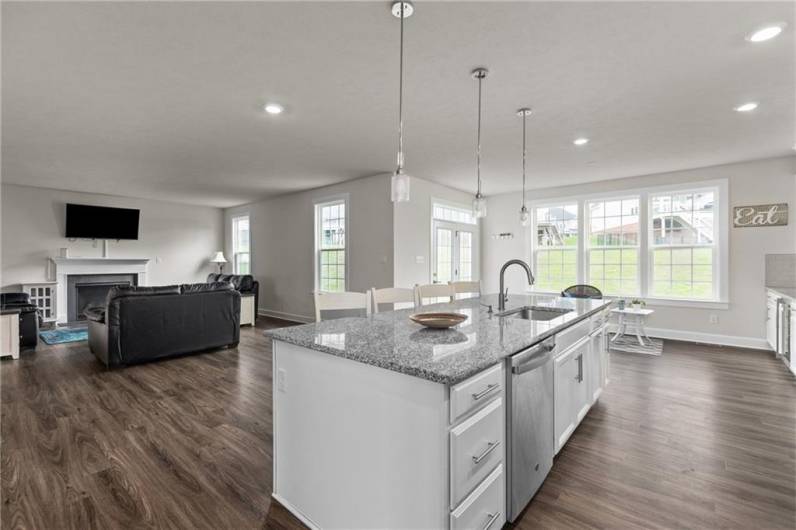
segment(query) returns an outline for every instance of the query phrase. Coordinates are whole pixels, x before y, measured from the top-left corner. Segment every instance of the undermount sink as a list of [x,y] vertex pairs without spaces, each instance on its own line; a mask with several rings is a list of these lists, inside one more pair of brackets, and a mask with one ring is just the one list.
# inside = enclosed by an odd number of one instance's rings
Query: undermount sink
[[516,308],[499,313],[497,316],[511,318],[517,318],[535,321],[548,321],[561,316],[571,311],[571,309],[565,309],[548,307],[532,306],[525,306]]

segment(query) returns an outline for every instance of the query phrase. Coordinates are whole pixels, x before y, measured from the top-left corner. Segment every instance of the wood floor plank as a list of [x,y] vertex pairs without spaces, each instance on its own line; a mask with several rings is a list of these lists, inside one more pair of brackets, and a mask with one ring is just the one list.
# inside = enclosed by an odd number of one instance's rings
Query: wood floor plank
[[[305,527],[271,497],[273,423],[271,345],[261,334],[264,329],[288,324],[260,317],[257,328],[243,328],[239,347],[109,371],[95,360],[84,343],[40,347],[17,360],[0,361],[0,526],[11,529],[115,528],[212,529],[297,529]],[[796,528],[796,380],[767,352],[666,341],[662,357],[613,353],[611,383],[557,458],[550,476],[514,527],[563,529]]]

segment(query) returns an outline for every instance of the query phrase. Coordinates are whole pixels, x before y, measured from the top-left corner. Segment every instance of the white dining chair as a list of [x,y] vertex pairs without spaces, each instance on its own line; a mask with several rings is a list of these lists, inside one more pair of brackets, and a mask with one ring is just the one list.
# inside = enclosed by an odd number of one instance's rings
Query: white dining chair
[[316,322],[322,321],[321,312],[329,310],[347,310],[364,309],[367,317],[371,312],[370,298],[369,293],[349,292],[334,292],[314,291],[314,297]]
[[[370,289],[372,313],[378,313],[379,309],[379,304],[393,304],[393,309],[402,309],[410,306],[414,307],[416,302],[415,297],[414,290],[410,288],[403,288],[389,287],[380,289],[374,288]],[[398,305],[403,306],[398,308]]]
[[[473,296],[477,297],[481,295],[481,288],[480,281],[453,281],[449,283],[453,288],[454,294],[454,298],[468,298]],[[466,296],[457,296],[459,295],[468,295]]]
[[[426,299],[434,299],[431,303],[440,303],[454,301],[454,292],[453,288],[450,284],[436,283],[437,284],[415,285],[415,303],[417,307],[424,305]],[[443,298],[446,300],[439,300]]]

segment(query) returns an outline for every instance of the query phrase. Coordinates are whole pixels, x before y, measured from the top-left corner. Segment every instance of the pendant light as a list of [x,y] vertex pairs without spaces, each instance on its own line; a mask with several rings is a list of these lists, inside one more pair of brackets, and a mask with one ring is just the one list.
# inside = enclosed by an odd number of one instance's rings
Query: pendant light
[[476,164],[477,176],[477,192],[472,203],[473,213],[476,218],[484,218],[487,214],[487,206],[486,201],[481,192],[481,178],[480,173],[481,151],[481,119],[482,97],[482,83],[488,73],[487,68],[477,68],[471,72],[473,78],[477,79],[478,83],[478,107],[477,130]]
[[527,151],[526,132],[526,125],[527,117],[532,114],[531,108],[522,108],[517,111],[517,115],[521,117],[523,122],[522,131],[522,142],[523,146],[522,153],[522,202],[519,217],[521,226],[526,227],[530,226],[530,215],[526,205],[526,197],[525,193],[526,189],[526,155]]
[[400,20],[400,44],[399,67],[399,102],[397,167],[391,179],[391,198],[392,202],[405,202],[410,200],[410,177],[403,172],[404,161],[403,144],[403,120],[402,116],[403,98],[403,49],[404,19],[412,15],[414,9],[412,3],[405,1],[397,1],[392,4],[391,13]]

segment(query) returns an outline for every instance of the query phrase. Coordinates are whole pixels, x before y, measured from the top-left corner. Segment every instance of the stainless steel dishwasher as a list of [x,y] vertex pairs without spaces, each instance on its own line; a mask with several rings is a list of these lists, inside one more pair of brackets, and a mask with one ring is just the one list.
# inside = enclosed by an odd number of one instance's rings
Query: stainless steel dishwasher
[[509,520],[513,522],[535,494],[551,469],[554,455],[554,392],[553,353],[556,341],[552,337],[510,357],[510,368],[507,372],[507,439],[509,445],[507,449],[507,484],[508,488],[507,505]]

